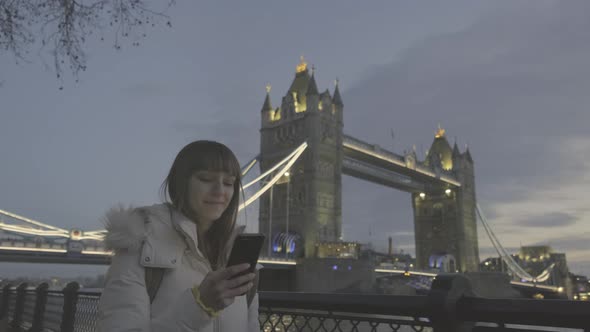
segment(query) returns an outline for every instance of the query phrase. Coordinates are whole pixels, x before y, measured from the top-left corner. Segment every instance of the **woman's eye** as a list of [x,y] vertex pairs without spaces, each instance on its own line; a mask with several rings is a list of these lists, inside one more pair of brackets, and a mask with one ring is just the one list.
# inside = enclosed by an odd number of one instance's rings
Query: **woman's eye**
[[209,182],[213,181],[213,179],[204,177],[200,177],[202,178],[198,178],[203,182]]

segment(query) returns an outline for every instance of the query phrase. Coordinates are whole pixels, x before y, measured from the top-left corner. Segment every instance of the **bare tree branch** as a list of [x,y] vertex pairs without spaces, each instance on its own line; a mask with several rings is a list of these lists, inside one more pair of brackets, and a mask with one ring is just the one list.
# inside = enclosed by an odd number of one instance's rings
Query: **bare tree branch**
[[34,36],[32,32],[28,27],[32,25],[37,14],[36,9],[32,3],[28,1],[10,0],[0,0],[0,48],[5,51],[12,52],[17,59],[24,60],[27,53],[27,47],[34,42]]
[[114,28],[114,45],[115,49],[121,49],[120,38],[133,38],[132,46],[139,46],[138,39],[146,37],[146,28],[153,27],[158,23],[165,20],[170,27],[170,18],[164,13],[176,0],[168,0],[167,7],[161,12],[150,9],[146,4],[146,0],[0,0],[0,50],[13,54],[17,60],[26,60],[30,49],[35,43],[40,42],[40,51],[47,49],[53,58],[54,68],[59,79],[67,67],[76,79],[81,71],[87,70],[86,55],[84,51],[84,46],[89,36],[96,32],[103,32],[107,28]]

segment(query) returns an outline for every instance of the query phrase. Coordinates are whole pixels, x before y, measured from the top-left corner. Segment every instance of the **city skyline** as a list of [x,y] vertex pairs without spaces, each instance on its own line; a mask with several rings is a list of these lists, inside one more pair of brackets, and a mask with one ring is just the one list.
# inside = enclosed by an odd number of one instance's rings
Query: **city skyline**
[[[333,80],[339,78],[344,108],[344,132],[398,153],[415,145],[421,158],[431,143],[438,124],[446,129],[450,143],[469,144],[475,163],[476,195],[503,245],[513,252],[521,245],[550,244],[557,252],[566,252],[571,270],[590,275],[589,227],[585,224],[590,216],[584,197],[590,166],[586,156],[590,149],[590,136],[587,132],[590,77],[587,73],[590,48],[582,43],[590,26],[581,13],[589,7],[583,2],[558,3],[546,1],[501,2],[490,4],[456,1],[445,4],[395,4],[364,6],[359,14],[351,1],[338,6],[314,5],[315,11],[306,11],[310,24],[280,18],[281,12],[297,13],[301,6],[281,4],[229,8],[221,4],[178,4],[171,9],[173,28],[152,30],[141,46],[116,52],[99,41],[88,44],[89,65],[76,84],[65,78],[64,86],[38,63],[9,65],[10,56],[2,55],[2,99],[6,101],[0,131],[0,151],[6,157],[0,180],[4,185],[0,208],[61,227],[100,228],[100,219],[108,207],[120,203],[140,205],[158,201],[157,192],[175,153],[188,141],[199,138],[216,139],[228,144],[245,163],[259,150],[260,111],[268,82],[272,85],[271,98],[276,105],[292,80],[301,53],[315,67],[319,90],[333,89]],[[377,248],[386,248],[389,235],[393,237],[395,247],[413,253],[413,225],[409,195],[344,176],[343,187],[343,230],[345,240],[372,241]],[[492,247],[479,226],[480,258],[494,256]],[[249,223],[259,216],[254,208],[247,211]],[[223,17],[223,24],[214,20]]]

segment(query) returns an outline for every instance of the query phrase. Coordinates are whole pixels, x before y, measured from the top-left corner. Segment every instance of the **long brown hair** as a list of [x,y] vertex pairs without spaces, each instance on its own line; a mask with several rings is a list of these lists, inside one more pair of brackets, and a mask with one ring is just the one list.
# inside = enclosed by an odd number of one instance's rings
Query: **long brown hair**
[[204,244],[207,257],[215,270],[225,262],[227,246],[235,227],[239,203],[239,195],[241,187],[241,172],[239,163],[233,152],[226,146],[218,142],[201,140],[187,144],[177,155],[161,188],[161,193],[165,201],[170,203],[187,217],[194,218],[195,213],[190,208],[188,193],[189,178],[197,171],[219,171],[226,172],[235,178],[232,198],[228,206],[219,219],[214,222],[203,238],[207,239]]

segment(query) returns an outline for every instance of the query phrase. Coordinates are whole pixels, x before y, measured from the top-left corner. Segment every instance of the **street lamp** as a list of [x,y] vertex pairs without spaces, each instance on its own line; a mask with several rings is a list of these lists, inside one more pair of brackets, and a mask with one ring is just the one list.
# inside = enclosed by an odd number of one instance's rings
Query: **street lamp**
[[287,260],[288,258],[288,253],[289,229],[289,200],[290,178],[290,174],[288,171],[284,173],[284,175],[287,179],[287,184],[286,191],[287,189],[286,196],[286,222],[285,251],[285,256]]
[[270,188],[269,207],[269,219],[268,236],[268,240],[267,238],[268,244],[268,254],[267,252],[268,257],[271,257],[272,251],[271,249],[272,245],[272,224],[273,204],[273,190],[274,186],[273,184]]

